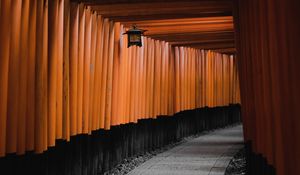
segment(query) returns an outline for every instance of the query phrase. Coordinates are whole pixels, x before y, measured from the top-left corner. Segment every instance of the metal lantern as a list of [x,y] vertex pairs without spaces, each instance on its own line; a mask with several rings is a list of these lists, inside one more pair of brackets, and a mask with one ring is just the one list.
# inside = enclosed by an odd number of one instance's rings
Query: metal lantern
[[142,36],[146,30],[138,29],[136,25],[132,25],[134,26],[125,33],[123,34],[127,34],[128,38],[128,49],[131,46],[135,45],[141,47],[142,47]]

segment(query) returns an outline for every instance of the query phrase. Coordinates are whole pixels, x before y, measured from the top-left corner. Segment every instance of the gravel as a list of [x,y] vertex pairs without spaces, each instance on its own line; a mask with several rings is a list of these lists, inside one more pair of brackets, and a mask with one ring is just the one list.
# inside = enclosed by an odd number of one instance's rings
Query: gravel
[[246,161],[245,154],[245,150],[244,148],[238,152],[231,161],[228,166],[226,170],[226,171],[225,175],[246,175]]

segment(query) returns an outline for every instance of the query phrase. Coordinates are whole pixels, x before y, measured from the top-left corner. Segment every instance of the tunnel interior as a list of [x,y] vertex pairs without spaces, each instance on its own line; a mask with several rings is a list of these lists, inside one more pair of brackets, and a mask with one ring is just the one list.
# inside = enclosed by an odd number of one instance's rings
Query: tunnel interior
[[[279,1],[273,0],[190,0],[186,1],[170,0],[0,0],[0,171],[6,174],[64,174],[85,175],[105,173],[126,158],[145,153],[178,141],[188,136],[243,122],[243,126],[248,175],[300,175],[300,130],[298,126],[300,119],[298,110],[300,82],[298,77],[300,62],[298,56],[300,33],[299,11],[300,1],[294,0]],[[142,39],[143,46],[127,47],[128,38],[123,34],[134,25],[146,31]]]

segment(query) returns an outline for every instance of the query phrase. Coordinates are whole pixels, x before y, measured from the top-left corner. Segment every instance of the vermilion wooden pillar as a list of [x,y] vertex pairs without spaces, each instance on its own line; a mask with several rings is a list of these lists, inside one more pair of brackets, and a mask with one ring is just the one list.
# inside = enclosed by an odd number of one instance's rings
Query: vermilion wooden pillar
[[6,146],[6,153],[13,153],[17,151],[17,137],[18,137],[17,133],[18,129],[17,125],[18,121],[18,113],[20,105],[19,97],[20,79],[19,80],[20,62],[20,44],[21,24],[22,0],[15,0],[11,2],[11,19],[10,23],[11,23],[10,42],[9,66],[8,79],[8,88],[7,111],[7,119]]
[[70,62],[69,74],[70,78],[69,85],[70,83],[70,116],[72,116],[70,119],[70,135],[72,136],[76,134],[78,130],[77,128],[78,108],[77,96],[78,96],[78,49],[78,45],[79,18],[79,8],[77,4],[73,3],[70,6],[70,46],[69,50]]
[[34,1],[30,1],[29,24],[29,31],[28,36],[29,38],[27,43],[29,47],[28,52],[28,61],[27,59],[28,65],[27,74],[28,78],[27,87],[27,94],[26,115],[27,116],[26,123],[26,150],[34,150],[35,136],[35,127],[34,127],[36,119],[36,115],[35,111],[36,105],[36,91],[35,87],[36,81],[35,77],[36,75],[36,60],[37,50],[36,52],[37,44],[37,0],[32,0]]
[[278,175],[295,174],[299,174],[299,130],[297,124],[299,117],[296,106],[300,106],[296,97],[299,97],[299,91],[295,91],[299,86],[299,81],[295,75],[299,74],[299,59],[295,59],[298,54],[298,47],[300,23],[296,19],[299,15],[299,1],[288,0],[286,1],[275,1],[271,0],[265,1],[238,1],[238,14],[235,15],[237,33],[239,66],[241,81],[241,90],[245,130],[245,139],[251,141],[255,154],[260,154],[275,168]]
[[1,98],[0,99],[0,156],[4,156],[6,152],[6,131],[7,127],[6,123],[7,119],[7,109],[8,87],[8,83],[9,61],[10,39],[11,25],[10,21],[10,17],[11,1],[7,0],[3,0],[5,1],[1,1],[0,21],[2,25],[7,27],[1,27],[0,30],[1,41],[0,42],[0,94]]
[[36,35],[37,33],[36,39],[37,43],[36,48],[36,81],[35,85],[36,93],[35,100],[36,104],[35,113],[36,116],[35,121],[35,152],[40,153],[47,149],[48,141],[47,142],[48,134],[47,126],[48,120],[48,79],[48,61],[47,57],[48,53],[48,1],[37,1],[37,30]]
[[28,75],[27,77],[29,63],[28,65],[28,49],[26,46],[28,45],[29,19],[29,14],[30,2],[25,0],[22,4],[21,25],[21,30],[22,32],[20,38],[20,61],[19,74],[20,82],[19,86],[21,87],[18,92],[19,96],[19,101],[18,99],[20,106],[18,112],[18,137],[17,142],[18,144],[17,149],[17,153],[19,154],[23,154],[25,153],[26,145],[26,123],[27,117],[26,113],[27,95],[27,89]]

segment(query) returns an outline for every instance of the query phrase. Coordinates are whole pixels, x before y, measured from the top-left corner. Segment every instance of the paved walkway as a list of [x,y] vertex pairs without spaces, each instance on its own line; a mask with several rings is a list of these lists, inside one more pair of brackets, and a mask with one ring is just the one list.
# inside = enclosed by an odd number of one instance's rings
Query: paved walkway
[[222,129],[200,136],[160,154],[147,161],[129,173],[129,175],[224,175],[226,168],[234,154],[240,149],[242,148],[243,137],[242,130],[242,126],[237,126],[230,128]]

